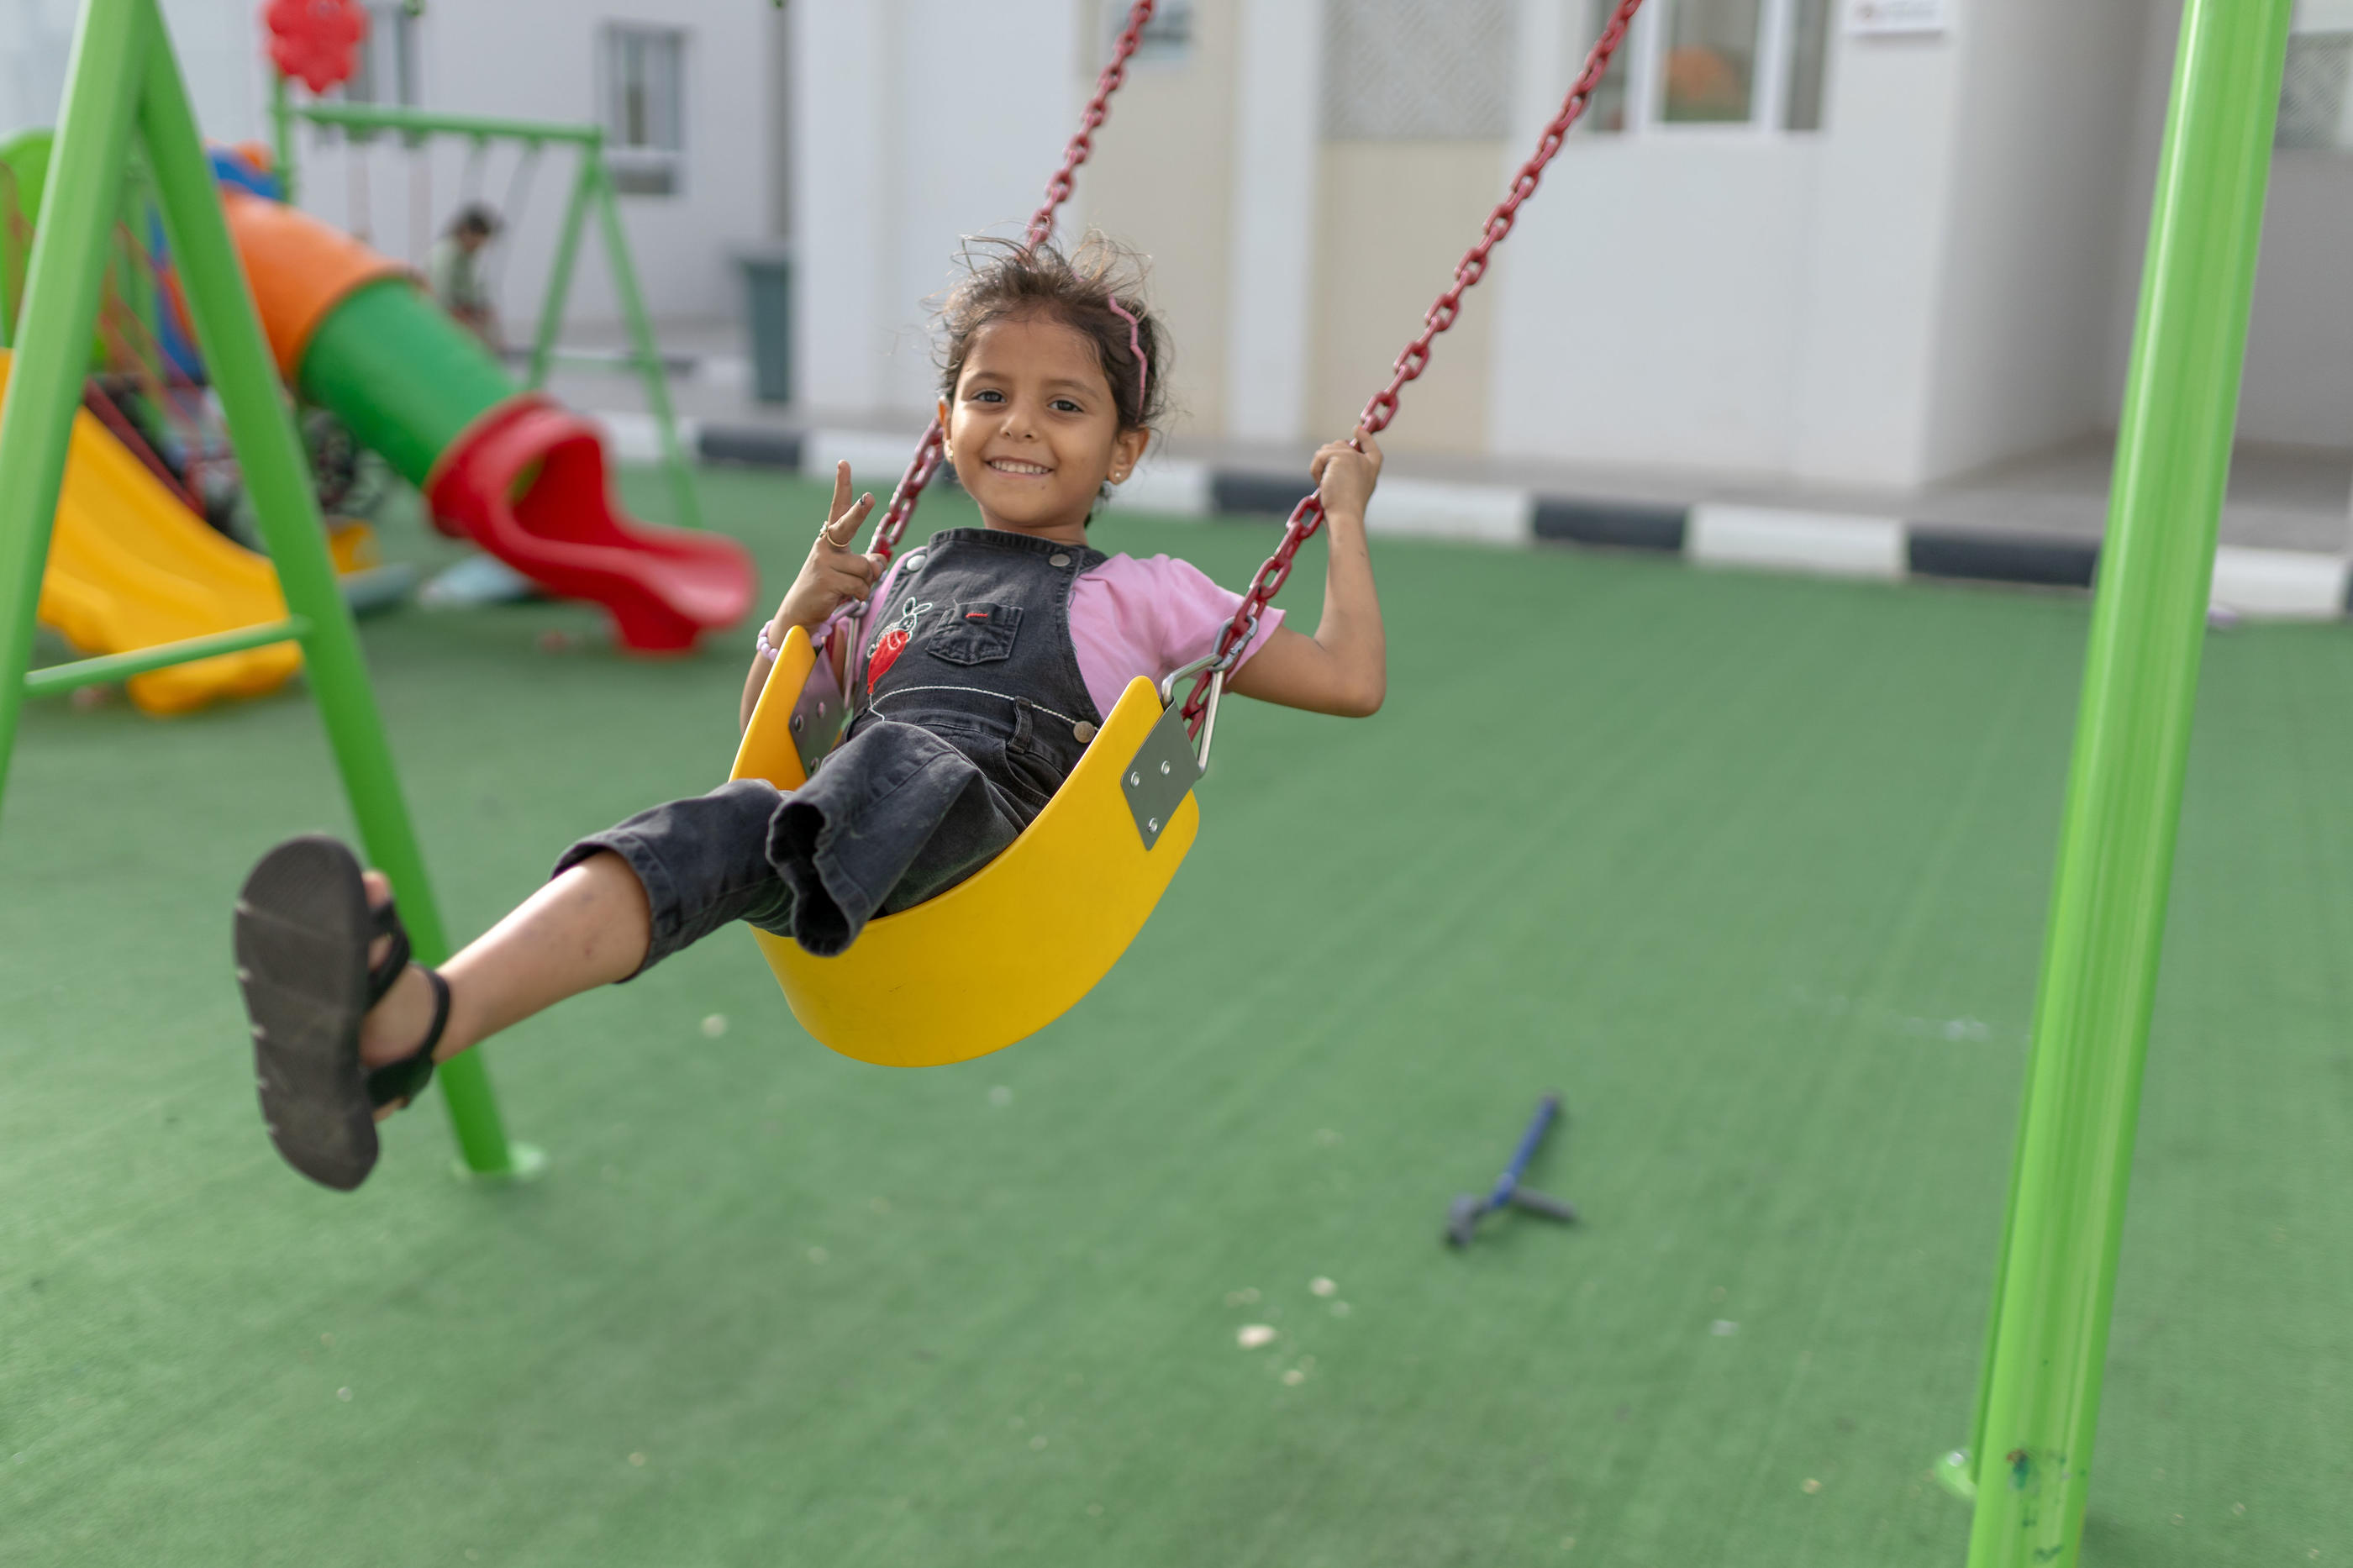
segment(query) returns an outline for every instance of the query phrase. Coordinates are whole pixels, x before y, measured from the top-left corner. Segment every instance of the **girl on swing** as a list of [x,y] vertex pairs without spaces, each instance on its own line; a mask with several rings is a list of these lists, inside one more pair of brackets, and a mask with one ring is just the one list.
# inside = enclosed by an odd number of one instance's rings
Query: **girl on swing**
[[[571,846],[544,886],[437,972],[411,962],[388,882],[332,837],[304,837],[279,845],[255,867],[237,901],[235,941],[264,1118],[279,1152],[313,1180],[344,1191],[359,1185],[378,1158],[375,1121],[415,1100],[437,1063],[575,994],[628,979],[724,924],[742,919],[825,956],[845,950],[872,916],[906,909],[965,879],[1008,847],[1054,795],[1131,678],[1160,679],[1210,652],[1240,601],[1182,560],[1105,555],[1089,547],[1085,530],[1099,500],[1134,471],[1166,408],[1166,349],[1129,258],[1092,235],[1071,254],[1010,244],[983,247],[944,307],[940,415],[947,456],[985,526],[944,531],[890,567],[851,547],[873,497],[851,499],[848,464],[839,465],[828,516],[796,580],[760,635],[742,700],[745,723],[790,627],[807,627],[851,694],[854,717],[845,739],[798,791],[745,779],[644,812]],[[1329,521],[1324,616],[1312,639],[1268,611],[1228,680],[1229,691],[1324,714],[1370,716],[1386,694],[1385,639],[1363,521],[1382,460],[1364,430],[1318,450],[1310,467]]]

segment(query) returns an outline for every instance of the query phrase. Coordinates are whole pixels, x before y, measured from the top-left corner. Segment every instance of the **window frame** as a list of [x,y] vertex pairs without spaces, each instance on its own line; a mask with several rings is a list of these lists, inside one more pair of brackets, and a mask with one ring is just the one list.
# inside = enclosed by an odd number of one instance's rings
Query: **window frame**
[[2353,153],[2353,82],[2340,88],[2336,121],[2326,141],[2290,140],[2296,128],[2287,117],[2291,93],[2295,90],[2298,45],[2313,40],[2327,40],[2346,47],[2345,41],[2353,38],[2353,0],[2328,0],[2325,5],[2315,5],[2311,0],[2298,0],[2291,19],[2287,67],[2283,78],[2280,117],[2273,138],[2276,156],[2341,159]]
[[[1665,118],[1666,40],[1673,7],[1685,0],[1651,0],[1637,14],[1620,49],[1624,64],[1624,125],[1620,130],[1591,129],[1588,133],[1599,136],[1738,139],[1818,136],[1830,128],[1826,101],[1812,129],[1789,127],[1789,90],[1802,0],[1758,0],[1758,35],[1750,88],[1750,113],[1746,121],[1681,121]],[[1595,26],[1609,14],[1613,0],[1589,0],[1581,49],[1589,49]],[[1824,99],[1835,62],[1839,28],[1824,26]],[[1580,51],[1571,71],[1581,66],[1584,56]]]
[[[1200,20],[1198,0],[1162,0],[1129,62],[1133,68],[1181,68],[1192,63],[1198,50]],[[1103,49],[1106,55],[1124,31],[1130,7],[1126,0],[1103,0]],[[1180,20],[1184,27],[1181,36],[1171,37],[1166,29]],[[1087,79],[1093,80],[1091,67]]]
[[[354,106],[418,108],[424,107],[422,29],[425,16],[406,0],[365,0],[360,8],[367,14],[369,28],[356,53],[353,76],[334,89],[333,100]],[[372,128],[317,126],[316,142],[330,145],[341,137],[364,146],[382,133]],[[382,95],[381,67],[391,65],[391,95]],[[369,96],[358,97],[351,91],[364,68]],[[388,39],[392,47],[388,51],[381,47]]]
[[[691,29],[668,23],[607,20],[600,26],[597,37],[598,122],[605,132],[604,156],[617,195],[629,197],[677,198],[686,195],[690,141],[688,122]],[[666,57],[669,62],[668,105],[649,101],[648,118],[650,127],[668,130],[675,145],[626,142],[627,116],[623,98],[622,62],[626,43],[633,39],[663,46],[645,52],[649,60]],[[649,72],[649,99],[655,99],[658,73]],[[643,182],[660,180],[659,188]]]

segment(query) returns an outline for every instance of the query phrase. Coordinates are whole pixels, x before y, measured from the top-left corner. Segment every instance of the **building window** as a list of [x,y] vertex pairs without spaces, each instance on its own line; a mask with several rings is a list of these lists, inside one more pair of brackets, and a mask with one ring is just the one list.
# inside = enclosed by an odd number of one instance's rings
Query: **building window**
[[[1588,109],[1586,126],[1597,133],[1687,126],[1813,132],[1822,128],[1831,33],[1831,0],[1653,0],[1636,17]],[[1577,67],[1615,7],[1614,0],[1586,0],[1584,26],[1576,42]]]
[[1515,7],[1511,0],[1329,0],[1324,8],[1325,47],[1324,137],[1335,141],[1498,141],[1508,135]]
[[2281,148],[2353,150],[2353,0],[2301,0],[2295,9],[2287,52],[2275,142]]
[[1667,12],[1660,119],[1668,123],[1746,123],[1753,118],[1755,77],[1761,12],[1760,0],[1681,0]]
[[1787,62],[1787,89],[1783,108],[1782,127],[1792,132],[1816,132],[1822,129],[1829,56],[1831,0],[1793,0]]
[[675,29],[617,24],[606,26],[601,49],[607,164],[617,190],[625,195],[670,195],[683,188],[683,126],[685,32]]
[[[417,107],[422,103],[419,66],[420,10],[403,0],[378,0],[363,7],[368,18],[367,33],[354,53],[353,72],[337,90],[343,101],[352,104]],[[371,130],[353,130],[350,134],[353,142],[368,142],[378,133]],[[332,141],[333,127],[321,127],[322,141]]]
[[[1580,129],[1599,133],[1619,133],[1629,129],[1630,101],[1628,89],[1629,63],[1635,51],[1636,37],[1630,29],[1613,55],[1604,75],[1592,94],[1579,123]],[[1571,29],[1571,48],[1575,51],[1569,65],[1569,80],[1577,81],[1616,5],[1616,0],[1587,0],[1583,27]]]
[[414,106],[420,103],[417,41],[422,16],[401,0],[366,5],[369,25],[366,37],[355,53],[353,72],[343,87],[345,99],[352,102]]
[[[1140,65],[1178,65],[1191,58],[1195,37],[1195,7],[1193,0],[1160,0],[1141,34],[1132,62]],[[1117,0],[1105,0],[1105,55],[1126,26],[1130,7]]]

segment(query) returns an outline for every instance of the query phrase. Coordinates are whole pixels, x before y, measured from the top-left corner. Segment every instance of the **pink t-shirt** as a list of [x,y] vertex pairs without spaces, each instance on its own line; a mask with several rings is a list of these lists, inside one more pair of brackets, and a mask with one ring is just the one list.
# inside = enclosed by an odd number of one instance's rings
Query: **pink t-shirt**
[[[1075,580],[1070,602],[1071,630],[1080,672],[1099,713],[1107,717],[1132,679],[1140,675],[1155,682],[1214,650],[1219,633],[1241,604],[1241,595],[1221,587],[1191,563],[1162,553],[1145,560],[1119,553]],[[1269,606],[1236,667],[1254,655],[1282,621],[1283,611]],[[894,562],[868,602],[879,605],[888,603],[901,563]],[[873,637],[860,636],[861,657],[871,656]]]

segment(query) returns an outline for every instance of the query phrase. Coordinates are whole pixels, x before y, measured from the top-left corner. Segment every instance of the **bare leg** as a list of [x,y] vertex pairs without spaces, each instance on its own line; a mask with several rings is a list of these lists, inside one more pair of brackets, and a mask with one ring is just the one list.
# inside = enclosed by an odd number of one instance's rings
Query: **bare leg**
[[[451,993],[449,1018],[433,1058],[439,1062],[571,995],[627,978],[641,965],[651,941],[650,910],[644,889],[623,859],[608,851],[593,856],[553,879],[439,969]],[[431,1023],[433,999],[425,977],[413,964],[363,1021],[360,1058],[369,1068],[397,1059],[415,1050]],[[372,869],[364,874],[371,908],[390,897],[389,882]],[[380,960],[388,937],[371,948],[371,963]],[[379,1108],[378,1120],[399,1107]]]

